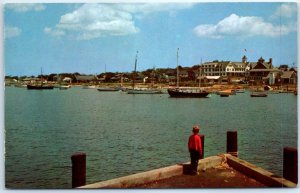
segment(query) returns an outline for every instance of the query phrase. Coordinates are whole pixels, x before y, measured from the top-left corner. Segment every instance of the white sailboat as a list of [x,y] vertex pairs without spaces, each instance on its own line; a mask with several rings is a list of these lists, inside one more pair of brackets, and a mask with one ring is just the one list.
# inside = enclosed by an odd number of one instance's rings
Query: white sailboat
[[135,88],[136,71],[137,61],[137,60],[138,50],[136,55],[135,62],[133,76],[133,80],[132,89],[127,90],[127,93],[130,94],[162,94],[162,91],[160,89],[146,88]]

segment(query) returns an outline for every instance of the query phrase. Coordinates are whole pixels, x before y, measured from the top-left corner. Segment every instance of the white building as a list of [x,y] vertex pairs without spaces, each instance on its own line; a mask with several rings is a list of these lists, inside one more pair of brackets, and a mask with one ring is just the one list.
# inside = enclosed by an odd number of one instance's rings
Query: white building
[[247,59],[245,55],[242,59],[242,62],[221,61],[217,61],[209,62],[202,64],[201,68],[202,70],[202,76],[213,76],[232,77],[245,77],[246,73],[250,70],[250,66],[248,61],[247,63]]

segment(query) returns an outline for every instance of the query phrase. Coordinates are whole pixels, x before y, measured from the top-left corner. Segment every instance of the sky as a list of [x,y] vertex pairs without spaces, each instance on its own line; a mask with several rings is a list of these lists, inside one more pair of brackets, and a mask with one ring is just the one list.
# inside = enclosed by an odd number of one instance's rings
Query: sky
[[214,60],[233,61],[239,62],[245,54],[250,62],[256,62],[261,56],[267,61],[272,58],[274,67],[285,64],[297,66],[297,4],[284,2],[253,2],[249,3],[241,2],[233,2],[229,3],[221,2],[216,3],[190,2],[185,3],[98,3],[8,3],[3,6],[3,23],[4,39],[3,44],[4,74],[11,76],[38,76],[43,68],[43,74],[60,73],[66,72],[71,73],[78,72],[84,74],[99,74],[105,72],[129,72],[133,71],[135,59],[138,50],[137,71],[155,68],[176,68],[177,47],[179,49],[179,65],[187,67]]

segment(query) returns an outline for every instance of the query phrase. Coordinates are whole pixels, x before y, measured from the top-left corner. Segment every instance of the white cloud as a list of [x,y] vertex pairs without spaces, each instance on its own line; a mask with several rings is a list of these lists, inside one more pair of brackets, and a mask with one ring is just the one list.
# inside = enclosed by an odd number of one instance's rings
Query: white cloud
[[45,5],[41,4],[27,3],[9,3],[5,5],[5,8],[11,9],[15,11],[16,12],[20,12],[37,11],[41,11],[45,9],[46,8]]
[[230,16],[225,18],[214,25],[211,24],[199,25],[194,28],[194,31],[198,37],[203,37],[220,38],[226,36],[239,36],[243,37],[262,36],[267,36],[272,37],[281,35],[285,35],[297,29],[291,25],[289,26],[286,25],[276,26],[271,23],[265,22],[262,17],[248,16],[239,16],[235,14],[231,14]]
[[48,34],[55,36],[61,36],[65,35],[65,32],[61,30],[48,28],[49,27],[45,27],[44,30],[45,33]]
[[4,35],[5,39],[19,36],[21,33],[21,29],[20,29],[17,27],[5,27]]
[[48,27],[44,29],[45,33],[54,35],[53,31],[54,32],[60,32],[61,35],[67,35],[74,36],[78,39],[86,40],[106,36],[117,36],[133,34],[137,33],[141,30],[135,25],[134,17],[141,18],[146,15],[154,12],[169,11],[174,11],[188,8],[192,6],[191,4],[156,4],[152,3],[148,4],[112,4],[85,4],[80,7],[72,12],[66,14],[61,17],[59,23],[53,28]]
[[144,4],[116,4],[113,6],[119,9],[132,13],[147,14],[155,12],[171,12],[179,10],[191,8],[194,4],[192,3],[148,3]]
[[278,7],[276,11],[272,16],[272,18],[276,18],[281,17],[290,18],[296,15],[297,11],[297,3],[284,3],[282,4]]

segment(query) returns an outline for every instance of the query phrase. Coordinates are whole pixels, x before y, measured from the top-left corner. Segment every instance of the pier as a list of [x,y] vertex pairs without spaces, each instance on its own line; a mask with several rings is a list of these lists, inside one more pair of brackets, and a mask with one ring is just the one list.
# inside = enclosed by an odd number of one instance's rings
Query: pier
[[[85,163],[86,155],[83,153],[74,154],[78,163],[74,163],[74,155],[72,156],[73,168],[72,166],[73,175],[78,175],[78,177],[74,176],[71,179],[82,179],[75,182],[73,180],[73,188],[86,189],[97,189],[102,188],[106,189],[119,188],[132,188],[130,189],[141,188],[255,188],[278,187],[293,188],[297,187],[298,179],[298,158],[297,149],[289,147],[283,148],[284,161],[283,165],[284,171],[283,170],[284,177],[281,177],[254,165],[242,159],[238,158],[238,136],[236,131],[227,131],[227,152],[217,155],[201,159],[198,164],[198,175],[190,175],[189,162],[174,165],[153,170],[130,175],[118,178],[85,185]],[[204,136],[201,136],[203,142],[204,144]]]

